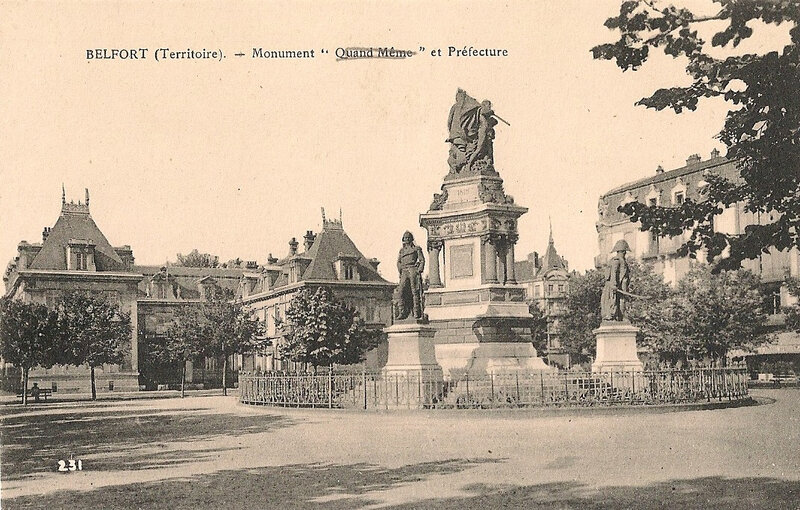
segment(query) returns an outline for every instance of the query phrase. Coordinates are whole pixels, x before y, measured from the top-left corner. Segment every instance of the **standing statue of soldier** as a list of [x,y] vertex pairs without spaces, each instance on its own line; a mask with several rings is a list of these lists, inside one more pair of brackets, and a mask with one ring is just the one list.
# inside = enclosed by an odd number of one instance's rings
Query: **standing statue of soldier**
[[614,246],[613,251],[617,253],[609,262],[606,274],[605,282],[601,298],[601,314],[602,320],[613,321],[623,321],[625,313],[625,304],[626,298],[629,294],[630,274],[630,270],[626,258],[626,252],[631,251],[628,243],[624,240],[619,240]]
[[407,230],[403,235],[402,240],[403,246],[399,252],[397,264],[400,279],[396,293],[395,306],[395,318],[401,320],[408,318],[413,313],[414,318],[423,320],[423,296],[422,275],[425,265],[425,261],[422,249],[414,243],[413,235]]

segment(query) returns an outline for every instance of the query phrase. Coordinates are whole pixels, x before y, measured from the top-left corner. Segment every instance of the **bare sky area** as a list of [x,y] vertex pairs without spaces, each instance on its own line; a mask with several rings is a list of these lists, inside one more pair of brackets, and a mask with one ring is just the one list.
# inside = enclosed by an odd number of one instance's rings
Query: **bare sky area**
[[[290,238],[321,227],[320,206],[336,217],[341,207],[345,229],[366,256],[380,258],[383,275],[396,281],[394,262],[403,232],[410,228],[420,242],[426,240],[418,220],[447,174],[446,118],[459,86],[479,100],[490,99],[497,113],[511,124],[497,126],[495,164],[516,202],[531,209],[520,221],[517,259],[546,247],[550,216],[557,247],[575,269],[591,268],[597,249],[595,225],[598,195],[623,183],[651,175],[659,164],[668,170],[682,165],[692,152],[707,158],[714,147],[726,152],[715,138],[728,108],[722,101],[707,101],[694,113],[655,112],[633,104],[659,87],[689,83],[682,61],[658,56],[636,72],[623,73],[611,62],[592,60],[590,47],[615,38],[602,22],[619,11],[619,0],[567,2],[249,2],[60,2],[4,2],[0,7],[0,258],[13,259],[18,241],[40,242],[42,227],[54,225],[59,213],[62,181],[69,199],[83,199],[84,188],[90,188],[92,216],[113,245],[131,244],[138,264],[160,264],[194,248],[228,258],[265,261],[267,254],[286,255]],[[86,60],[87,48],[138,48],[223,49],[224,61]],[[336,61],[335,48],[385,46],[424,52],[405,60]],[[507,48],[506,58],[431,57],[430,50],[449,47]],[[756,30],[756,36],[736,52],[778,49],[785,40],[780,30]],[[283,60],[249,58],[254,49],[315,49],[315,59]]]

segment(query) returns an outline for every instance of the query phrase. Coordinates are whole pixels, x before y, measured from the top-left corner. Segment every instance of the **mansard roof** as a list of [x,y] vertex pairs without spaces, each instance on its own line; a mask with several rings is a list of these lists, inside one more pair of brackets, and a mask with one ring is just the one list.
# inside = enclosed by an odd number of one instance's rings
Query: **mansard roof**
[[717,156],[705,161],[697,161],[669,171],[663,171],[654,175],[624,184],[608,191],[602,195],[603,197],[647,187],[667,182],[680,177],[691,175],[697,173],[709,172],[731,177],[736,173],[736,167],[734,162],[725,158]]
[[355,259],[360,281],[386,282],[357,248],[342,227],[336,228],[328,225],[319,233],[310,249],[300,256],[312,259],[302,276],[302,280],[336,280],[335,261],[341,256]]
[[[197,267],[169,266],[166,271],[170,280],[181,287],[181,297],[185,299],[198,298],[200,294],[197,285],[205,280],[211,279],[215,285],[236,292],[239,286],[239,282],[245,270],[240,268],[211,268]],[[139,285],[140,294],[145,294],[149,281],[160,273],[163,266],[159,265],[134,265],[132,270],[145,276]]]
[[95,264],[97,271],[126,271],[125,264],[91,217],[88,204],[62,202],[62,210],[58,219],[43,242],[41,248],[29,266],[31,269],[50,270],[67,270],[66,249],[71,240],[94,243]]

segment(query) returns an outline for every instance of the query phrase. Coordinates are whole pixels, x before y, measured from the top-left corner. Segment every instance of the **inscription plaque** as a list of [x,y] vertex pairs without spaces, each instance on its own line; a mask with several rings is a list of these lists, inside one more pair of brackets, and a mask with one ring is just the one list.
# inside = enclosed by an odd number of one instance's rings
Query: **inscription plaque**
[[450,274],[451,278],[461,278],[470,277],[474,275],[473,266],[473,245],[469,244],[470,245],[458,245],[450,247]]

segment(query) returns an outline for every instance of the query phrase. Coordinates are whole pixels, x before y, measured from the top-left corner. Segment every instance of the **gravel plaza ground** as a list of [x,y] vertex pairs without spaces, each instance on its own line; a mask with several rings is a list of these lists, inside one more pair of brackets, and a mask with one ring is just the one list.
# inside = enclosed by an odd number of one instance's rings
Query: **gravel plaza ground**
[[[19,405],[2,405],[2,508],[227,508],[651,508],[800,509],[800,389],[752,390],[760,405],[727,409],[671,412],[657,411],[570,412],[565,414],[531,411],[397,411],[381,412],[256,408],[240,405],[235,397],[212,396],[119,402],[48,403],[24,409]],[[58,473],[58,460],[81,459],[82,471]]]

